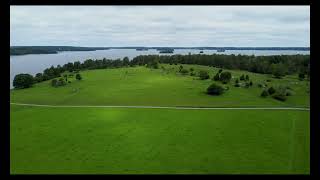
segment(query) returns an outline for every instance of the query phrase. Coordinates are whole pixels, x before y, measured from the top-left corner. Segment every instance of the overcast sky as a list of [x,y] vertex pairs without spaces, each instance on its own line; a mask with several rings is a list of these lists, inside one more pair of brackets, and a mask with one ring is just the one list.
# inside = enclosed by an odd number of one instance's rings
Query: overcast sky
[[59,45],[82,46],[261,46],[304,46],[310,47],[310,6],[49,6],[10,6],[10,45]]

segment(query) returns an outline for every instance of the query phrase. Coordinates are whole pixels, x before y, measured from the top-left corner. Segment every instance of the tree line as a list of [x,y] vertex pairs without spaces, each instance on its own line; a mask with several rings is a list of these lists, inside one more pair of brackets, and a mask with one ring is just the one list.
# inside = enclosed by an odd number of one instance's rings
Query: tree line
[[35,83],[53,79],[61,76],[61,73],[66,71],[73,72],[77,72],[81,70],[116,68],[131,66],[141,65],[154,68],[158,68],[158,63],[177,64],[194,64],[217,67],[217,68],[232,69],[245,70],[251,72],[267,74],[273,74],[277,77],[280,77],[289,74],[299,73],[305,75],[310,76],[310,55],[282,55],[268,56],[228,55],[214,54],[210,55],[198,54],[188,55],[141,55],[133,58],[130,62],[128,56],[121,59],[112,60],[107,58],[92,60],[94,59],[88,59],[81,63],[80,61],[70,62],[63,65],[53,66],[44,70],[43,73],[37,73],[34,78]]

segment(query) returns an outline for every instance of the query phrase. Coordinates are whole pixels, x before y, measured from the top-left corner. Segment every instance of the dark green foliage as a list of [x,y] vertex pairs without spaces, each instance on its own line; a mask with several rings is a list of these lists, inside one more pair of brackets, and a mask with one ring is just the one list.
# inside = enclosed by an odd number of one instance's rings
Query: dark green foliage
[[202,70],[199,72],[199,76],[201,80],[209,79],[210,77],[207,71]]
[[305,76],[305,74],[303,73],[299,73],[298,77],[300,81],[301,79],[301,81],[304,80]]
[[77,80],[81,80],[82,78],[83,77],[79,74],[76,74],[76,78]]
[[196,75],[193,71],[192,73],[191,71],[190,76],[195,76]]
[[245,77],[243,73],[240,77],[241,82],[242,81],[245,80]]
[[219,73],[218,71],[219,74],[222,73],[223,69],[219,69]]
[[269,94],[267,90],[263,90],[260,96],[263,97],[267,97]]
[[14,77],[13,84],[14,88],[19,89],[23,88],[27,88],[31,87],[34,83],[34,79],[32,75],[28,74],[19,74]]
[[268,88],[268,93],[271,95],[275,93],[276,91],[273,87],[269,87],[271,88]]
[[267,79],[266,82],[271,82],[271,79]]
[[273,68],[272,74],[273,74],[275,78],[283,78],[281,77],[285,76],[286,72],[285,67],[283,64],[273,64],[272,68]]
[[184,75],[188,74],[189,71],[187,69],[183,69],[179,72]]
[[219,81],[220,79],[220,74],[218,72],[213,78],[214,81]]
[[214,83],[210,85],[207,89],[207,94],[214,95],[220,95],[224,92],[224,88],[221,86]]
[[57,82],[58,86],[62,86],[66,85],[66,81],[62,78],[59,78],[58,83]]
[[249,76],[247,74],[245,77],[245,81],[249,81]]
[[239,79],[237,79],[236,78],[235,83],[239,83]]
[[286,101],[287,98],[285,94],[275,93],[272,97],[277,100],[284,101]]
[[249,88],[250,87],[250,83],[249,82],[245,82],[245,88]]
[[231,80],[231,76],[232,77],[230,72],[225,71],[221,73],[220,76],[220,81],[225,84],[229,82]]
[[253,84],[253,82],[251,80],[249,84],[251,87]]
[[37,73],[35,76],[34,80],[37,82],[39,82],[43,81],[43,74],[41,73]]
[[190,70],[190,72],[193,72],[194,70],[195,69],[191,67]]
[[156,61],[152,61],[148,63],[147,66],[148,68],[159,69],[159,63]]
[[236,87],[240,87],[240,83],[235,83],[234,87],[235,86]]
[[183,68],[183,66],[181,64],[179,67],[179,71],[180,73]]

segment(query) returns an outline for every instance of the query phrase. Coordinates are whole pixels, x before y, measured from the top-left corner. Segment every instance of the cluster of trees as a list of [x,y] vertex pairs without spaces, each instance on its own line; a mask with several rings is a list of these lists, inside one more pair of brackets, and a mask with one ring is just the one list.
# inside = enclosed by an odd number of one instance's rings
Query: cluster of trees
[[[66,82],[71,83],[71,81],[68,81],[68,75],[66,74],[62,76],[64,77],[63,78],[61,77],[57,80],[58,79],[54,79],[51,81],[51,85],[54,87],[57,87],[66,85],[68,83]],[[75,78],[78,80],[81,80],[82,78],[82,76],[78,73],[77,73]],[[69,77],[73,77],[73,74],[69,74]]]
[[214,83],[210,85],[207,89],[207,94],[212,95],[220,95],[224,93],[224,88],[221,86],[217,84]]
[[32,86],[35,82],[33,76],[29,74],[19,74],[14,77],[13,84],[14,88],[19,89],[28,88]]
[[287,96],[291,96],[293,93],[292,89],[290,87],[286,86],[287,87],[283,86],[279,86],[278,88],[270,87],[268,89],[264,89],[261,94],[261,97],[266,97],[270,95],[271,97],[272,95],[272,98],[282,101],[286,101],[287,97]]
[[289,74],[300,73],[310,76],[310,55],[282,55],[264,56],[232,55],[214,54],[210,55],[200,54],[190,54],[188,55],[173,55],[169,56],[149,55],[141,55],[134,58],[130,63],[136,65],[144,65],[151,61],[157,60],[159,63],[176,64],[196,64],[201,65],[212,66],[220,68],[231,69],[245,70],[250,72],[268,74],[273,74],[275,77],[280,78],[285,75]]
[[220,81],[224,84],[228,83],[228,81],[229,83],[232,77],[231,73],[226,71],[224,72],[223,73],[221,68],[218,72],[213,78],[214,81]]

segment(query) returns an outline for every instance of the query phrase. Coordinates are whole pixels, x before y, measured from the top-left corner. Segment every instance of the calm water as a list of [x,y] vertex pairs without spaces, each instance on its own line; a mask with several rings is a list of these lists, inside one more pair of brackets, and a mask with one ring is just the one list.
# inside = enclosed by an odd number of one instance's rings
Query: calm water
[[[28,73],[34,75],[37,73],[41,72],[52,65],[54,66],[61,65],[71,62],[78,61],[82,62],[88,59],[100,59],[104,58],[111,59],[124,58],[126,55],[130,60],[135,57],[139,55],[150,55],[159,54],[157,50],[153,49],[149,49],[148,51],[137,51],[134,49],[110,49],[108,50],[86,51],[77,51],[61,52],[57,54],[44,54],[36,55],[34,54],[18,56],[10,56],[10,88],[12,88],[12,82],[15,75],[21,73]],[[308,51],[294,51],[290,50],[284,51],[255,50],[227,50],[224,52],[218,52],[215,50],[203,50],[204,54],[214,54],[212,53],[221,54],[230,54],[257,55],[278,55],[307,54],[311,53]],[[175,49],[174,54],[180,54],[185,55],[189,53],[194,54],[199,54],[200,50],[190,49]]]

